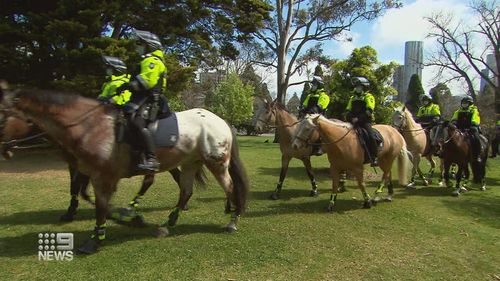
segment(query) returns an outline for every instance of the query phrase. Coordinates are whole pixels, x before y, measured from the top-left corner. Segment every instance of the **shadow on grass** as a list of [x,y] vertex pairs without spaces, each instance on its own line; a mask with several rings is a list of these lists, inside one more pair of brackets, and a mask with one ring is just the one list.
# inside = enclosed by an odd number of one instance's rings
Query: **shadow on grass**
[[[0,217],[0,225],[36,225],[59,224],[66,224],[71,222],[60,222],[59,220],[60,216],[66,212],[66,209],[62,209],[58,210],[49,210],[33,211],[19,212],[4,216]],[[80,209],[79,208],[74,220],[95,220],[95,210],[92,208],[84,208]],[[140,208],[140,213],[145,213],[157,211],[164,211],[167,215],[170,209],[167,207],[146,207],[144,208]]]
[[[209,224],[184,225],[180,224],[172,228],[168,237],[160,238],[155,238],[156,225],[149,225],[143,228],[132,228],[116,225],[110,226],[106,228],[107,236],[105,243],[104,241],[103,247],[112,247],[117,246],[125,242],[133,240],[164,239],[171,237],[189,235],[199,233],[205,233],[224,234],[223,225]],[[38,254],[38,234],[45,231],[42,228],[41,231],[28,233],[19,236],[9,237],[4,237],[0,238],[0,257],[13,257],[32,256],[36,258]],[[74,253],[76,253],[76,249],[86,241],[90,236],[90,231],[67,231],[74,234]],[[87,257],[84,255],[78,255],[78,258]]]
[[467,193],[456,200],[442,200],[443,204],[449,208],[452,211],[458,215],[466,217],[471,217],[476,223],[485,224],[495,228],[500,229],[500,219],[499,221],[500,213],[500,197],[496,196],[492,197],[487,195],[483,196],[467,197]]

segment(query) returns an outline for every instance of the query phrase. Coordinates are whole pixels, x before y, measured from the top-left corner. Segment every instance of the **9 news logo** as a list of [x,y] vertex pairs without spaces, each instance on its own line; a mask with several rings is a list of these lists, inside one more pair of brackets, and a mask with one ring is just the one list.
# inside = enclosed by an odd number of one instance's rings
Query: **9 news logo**
[[69,261],[73,260],[73,233],[38,233],[38,260],[49,261],[55,260],[58,261]]

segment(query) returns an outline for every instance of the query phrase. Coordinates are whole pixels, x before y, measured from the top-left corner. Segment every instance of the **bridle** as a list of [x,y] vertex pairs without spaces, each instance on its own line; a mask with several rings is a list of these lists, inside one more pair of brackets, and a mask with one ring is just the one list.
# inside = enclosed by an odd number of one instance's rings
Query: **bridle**
[[272,107],[268,110],[270,110],[271,114],[270,113],[267,119],[258,118],[257,120],[263,123],[271,128],[281,128],[290,127],[294,126],[300,122],[301,121],[297,121],[291,124],[279,125],[278,127],[277,125],[273,126],[269,126],[270,121],[273,116],[273,114],[276,118],[276,114],[275,112],[276,108]]
[[399,126],[397,126],[393,124],[392,126],[396,128],[400,133],[409,132],[415,132],[425,130],[427,130],[423,127],[419,129],[405,130],[403,128],[407,122],[407,119],[405,115],[397,111],[396,111],[401,117],[403,121],[401,123]]

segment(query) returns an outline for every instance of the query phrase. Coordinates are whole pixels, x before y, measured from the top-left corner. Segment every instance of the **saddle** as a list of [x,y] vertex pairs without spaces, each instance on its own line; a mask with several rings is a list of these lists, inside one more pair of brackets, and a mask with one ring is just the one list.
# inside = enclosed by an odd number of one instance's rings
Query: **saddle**
[[[142,162],[143,154],[142,144],[131,130],[132,125],[129,124],[129,120],[121,110],[115,123],[115,138],[117,143],[128,143],[131,147],[131,169],[129,172],[130,176],[138,174],[137,164]],[[150,123],[147,127],[154,136],[155,144],[156,147],[172,147],[176,145],[179,138],[179,128],[176,114],[172,113],[168,117],[162,118]]]
[[[367,130],[361,127],[356,127],[355,130],[360,144],[364,150],[364,164],[366,164],[370,163],[370,157],[368,144],[366,140],[368,140],[369,136],[369,134]],[[384,141],[382,136],[379,131],[374,128],[372,128],[374,135],[375,140],[378,151],[382,150]]]

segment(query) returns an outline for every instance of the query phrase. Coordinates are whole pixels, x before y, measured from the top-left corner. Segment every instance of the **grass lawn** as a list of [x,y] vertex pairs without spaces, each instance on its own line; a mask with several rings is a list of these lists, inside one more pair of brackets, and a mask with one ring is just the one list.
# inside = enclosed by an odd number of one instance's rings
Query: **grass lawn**
[[[87,239],[95,223],[93,206],[80,201],[80,210],[74,222],[63,224],[57,221],[69,204],[69,179],[65,164],[55,152],[46,150],[20,152],[10,161],[0,160],[0,280],[277,280],[500,280],[500,183],[500,159],[489,160],[487,176],[487,191],[481,193],[477,187],[458,198],[450,196],[452,190],[433,185],[410,191],[397,187],[393,203],[380,203],[371,209],[362,209],[362,196],[352,180],[347,182],[348,192],[339,195],[335,212],[329,214],[325,210],[330,194],[331,179],[328,174],[326,156],[312,158],[320,194],[316,198],[309,197],[310,184],[300,161],[292,160],[280,200],[274,201],[267,199],[277,183],[280,167],[280,152],[277,144],[263,142],[271,137],[240,137],[240,149],[251,183],[251,191],[247,213],[241,219],[238,232],[233,234],[223,233],[222,228],[230,218],[224,214],[224,193],[211,176],[207,188],[197,188],[189,203],[190,210],[182,213],[176,226],[169,237],[157,238],[153,235],[157,225],[167,219],[170,209],[177,203],[178,189],[168,173],[158,175],[155,183],[142,201],[141,208],[149,226],[145,228],[129,228],[108,221],[107,241],[97,254],[89,256],[75,256],[72,261],[38,261],[38,232],[73,232],[77,246]],[[114,206],[124,206],[139,189],[141,177],[122,180],[113,199]],[[375,190],[379,175],[372,175],[368,184],[370,194]]]

